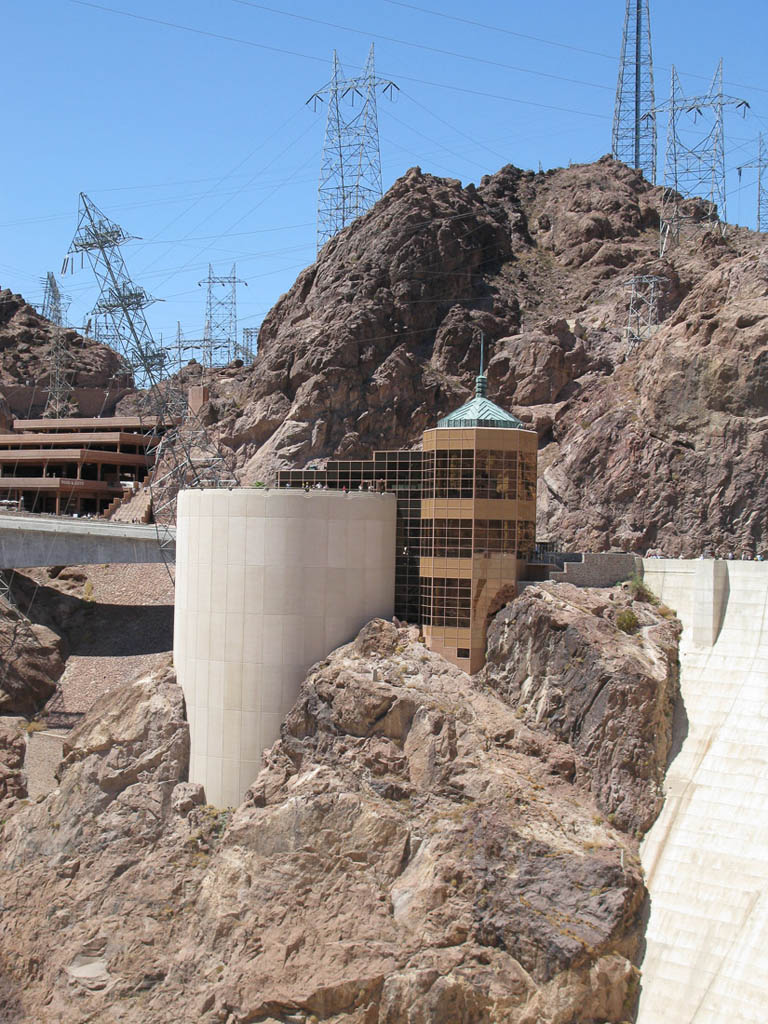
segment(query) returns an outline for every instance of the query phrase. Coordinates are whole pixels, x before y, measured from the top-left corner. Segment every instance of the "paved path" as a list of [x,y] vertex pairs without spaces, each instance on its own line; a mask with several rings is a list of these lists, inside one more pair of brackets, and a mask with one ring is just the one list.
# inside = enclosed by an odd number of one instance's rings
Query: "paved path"
[[40,796],[45,796],[59,785],[54,774],[62,758],[63,740],[68,730],[31,731],[27,738],[27,746],[24,764],[24,771],[26,776],[28,797],[34,801]]
[[175,559],[175,528],[161,527],[160,540],[156,526],[115,523],[107,521],[48,516],[40,517],[0,514],[0,569],[21,568],[54,565],[156,563]]

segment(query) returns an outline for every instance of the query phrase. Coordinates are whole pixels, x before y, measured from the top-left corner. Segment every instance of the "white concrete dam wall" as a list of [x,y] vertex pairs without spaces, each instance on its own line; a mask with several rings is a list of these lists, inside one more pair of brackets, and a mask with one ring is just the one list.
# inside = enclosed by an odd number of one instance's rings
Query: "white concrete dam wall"
[[641,853],[651,900],[638,1020],[639,1024],[764,1024],[768,1019],[768,563],[700,560],[644,560],[645,581],[664,603],[676,610],[684,626],[681,644],[681,685],[688,730],[666,776],[667,797],[661,815],[645,839]]
[[394,600],[395,530],[396,500],[394,495],[354,492],[243,489],[181,492],[178,504],[174,660],[186,701],[191,737],[190,781],[204,785],[208,802],[218,806],[238,805],[260,769],[262,752],[279,737],[280,724],[292,706],[309,667],[349,640],[373,617],[392,617]]

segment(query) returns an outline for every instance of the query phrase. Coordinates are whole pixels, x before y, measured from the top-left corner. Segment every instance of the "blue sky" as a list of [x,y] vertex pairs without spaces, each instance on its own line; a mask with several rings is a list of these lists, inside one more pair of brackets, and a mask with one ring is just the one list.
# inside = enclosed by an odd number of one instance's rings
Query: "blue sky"
[[[201,335],[206,291],[198,285],[212,262],[215,273],[228,273],[234,261],[249,286],[238,289],[239,326],[254,326],[315,255],[316,189],[324,130],[324,117],[304,101],[329,79],[331,52],[337,49],[346,72],[358,71],[374,41],[378,73],[401,86],[395,103],[380,99],[379,114],[384,188],[416,163],[429,172],[473,182],[508,162],[533,170],[595,159],[608,152],[625,0],[551,0],[546,4],[415,0],[411,3],[373,0],[318,5],[305,0],[276,0],[263,4],[232,0],[106,0],[98,5],[61,0],[3,0],[4,50],[0,73],[4,101],[0,199],[0,284],[38,302],[46,270],[59,271],[76,226],[78,192],[85,191],[106,214],[140,239],[123,247],[132,278],[160,300],[147,313],[154,335],[170,342],[179,320],[188,338]],[[657,102],[667,97],[670,64],[678,66],[686,92],[704,92],[720,56],[725,59],[726,92],[749,99],[752,109],[746,120],[731,116],[726,124],[729,220],[754,226],[756,171],[735,169],[754,155],[758,131],[768,131],[768,80],[763,72],[767,14],[764,2],[724,6],[715,0],[651,2]],[[81,325],[98,292],[88,268],[64,278],[63,290],[72,297],[69,321]],[[660,123],[660,171],[665,126]]]

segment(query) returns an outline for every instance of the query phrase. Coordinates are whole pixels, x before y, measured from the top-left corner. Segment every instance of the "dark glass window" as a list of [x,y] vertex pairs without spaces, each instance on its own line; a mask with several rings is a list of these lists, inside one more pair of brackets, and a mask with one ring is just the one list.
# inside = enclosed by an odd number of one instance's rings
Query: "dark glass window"
[[520,521],[517,525],[518,539],[517,543],[518,551],[518,556],[522,558],[529,558],[533,550],[535,542],[535,523],[531,521]]
[[472,524],[471,520],[451,519],[422,520],[422,555],[427,556],[455,558],[467,558],[472,556]]
[[471,609],[471,581],[463,579],[422,577],[421,582],[422,610],[422,623],[435,626],[469,628]]
[[485,499],[515,499],[518,495],[517,477],[518,471],[518,452],[508,452],[480,450],[476,453],[475,474],[475,497]]
[[424,453],[424,482],[423,497],[428,498],[471,498],[473,494],[473,477],[474,451],[444,450],[434,452]]
[[533,500],[536,495],[536,461],[534,455],[521,454],[520,459],[520,498],[527,500]]
[[516,550],[516,522],[512,520],[484,520],[480,519],[475,521],[474,553],[509,553],[514,554]]

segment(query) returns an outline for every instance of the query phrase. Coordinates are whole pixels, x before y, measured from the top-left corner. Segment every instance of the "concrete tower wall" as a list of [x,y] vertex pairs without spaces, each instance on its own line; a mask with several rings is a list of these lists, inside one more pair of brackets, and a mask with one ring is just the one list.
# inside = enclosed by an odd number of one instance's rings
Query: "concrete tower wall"
[[678,614],[684,626],[680,650],[682,695],[685,713],[679,725],[679,751],[667,772],[665,808],[644,841],[641,853],[651,900],[638,1024],[724,1024],[737,1021],[763,1024],[768,1018],[768,705],[768,563],[702,560],[694,561],[653,559],[644,561],[644,579],[653,591]]
[[191,736],[190,780],[204,785],[208,802],[218,806],[237,805],[260,769],[262,751],[278,738],[280,724],[295,701],[308,667],[348,640],[371,618],[393,616],[396,497],[391,494],[255,490],[185,491],[179,495],[177,526],[177,560],[174,659],[186,700]]

